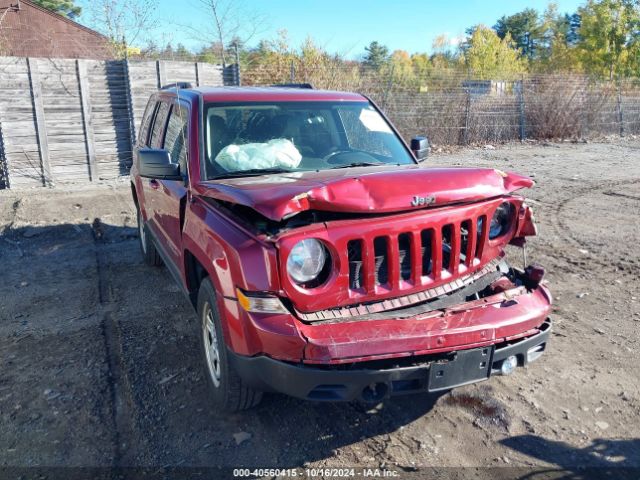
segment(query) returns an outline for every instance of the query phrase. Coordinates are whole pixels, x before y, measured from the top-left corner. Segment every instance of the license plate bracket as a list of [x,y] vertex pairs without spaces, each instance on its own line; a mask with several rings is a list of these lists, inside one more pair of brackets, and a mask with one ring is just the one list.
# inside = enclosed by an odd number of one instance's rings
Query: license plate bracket
[[493,347],[485,347],[481,348],[458,351],[453,359],[434,363],[430,366],[429,375],[428,391],[433,392],[450,389],[456,387],[488,379],[490,375],[493,352]]

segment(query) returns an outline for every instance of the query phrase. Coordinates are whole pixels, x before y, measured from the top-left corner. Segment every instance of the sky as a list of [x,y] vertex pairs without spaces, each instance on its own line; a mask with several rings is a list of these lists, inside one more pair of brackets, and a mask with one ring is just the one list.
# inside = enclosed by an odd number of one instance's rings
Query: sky
[[[330,52],[341,54],[355,59],[364,53],[364,47],[375,40],[389,47],[390,51],[401,49],[410,52],[430,52],[433,39],[443,33],[454,39],[463,36],[466,28],[481,23],[492,26],[500,16],[512,14],[531,6],[542,12],[546,7],[549,0],[325,0],[234,0],[242,2],[249,17],[260,16],[265,18],[260,32],[249,45],[263,38],[275,38],[279,29],[286,29],[292,46],[297,47],[309,36]],[[198,0],[160,0],[158,12],[163,28],[153,34],[156,42],[162,44],[170,40],[173,44],[182,43],[192,50],[202,45],[184,26],[200,27],[206,17],[198,6]],[[560,13],[573,13],[585,0],[556,0]]]

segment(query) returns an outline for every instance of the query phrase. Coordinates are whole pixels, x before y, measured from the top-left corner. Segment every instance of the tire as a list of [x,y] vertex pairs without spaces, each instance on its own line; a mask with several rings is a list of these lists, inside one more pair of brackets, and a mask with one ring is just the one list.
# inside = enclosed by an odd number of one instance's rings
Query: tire
[[162,265],[162,260],[153,242],[148,234],[146,226],[139,205],[137,208],[137,218],[139,242],[141,251],[145,264],[152,266],[158,266]]
[[246,386],[230,362],[222,330],[219,312],[217,307],[215,291],[209,278],[204,278],[199,289],[197,306],[198,318],[198,334],[204,373],[211,390],[213,403],[217,409],[227,412],[235,412],[248,409],[259,404],[262,398],[262,392]]

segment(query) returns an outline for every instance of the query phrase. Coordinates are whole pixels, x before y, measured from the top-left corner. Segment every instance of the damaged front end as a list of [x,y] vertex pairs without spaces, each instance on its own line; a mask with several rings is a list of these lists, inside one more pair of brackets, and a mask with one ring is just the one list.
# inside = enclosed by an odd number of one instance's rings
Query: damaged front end
[[[242,211],[248,207],[216,201],[230,215],[243,216],[246,228],[276,248],[279,290],[271,292],[239,292],[240,314],[260,349],[236,358],[236,367],[255,388],[278,390],[297,397],[320,400],[378,399],[382,396],[419,391],[438,391],[485,379],[496,373],[505,374],[538,358],[545,349],[550,331],[551,294],[542,283],[545,270],[534,264],[518,270],[505,260],[505,247],[509,244],[525,248],[526,237],[537,234],[532,212],[521,197],[510,192],[484,199],[381,214],[365,214],[361,212],[305,210],[285,219],[270,219],[261,214]],[[251,307],[253,301],[269,305],[269,310]]]
[[[473,203],[418,211],[393,216],[337,221],[311,225],[281,235],[277,242],[281,258],[280,279],[286,304],[299,321],[298,328],[307,341],[304,357],[306,363],[340,363],[365,360],[381,356],[403,356],[490,343],[533,333],[547,318],[551,301],[549,292],[540,285],[544,272],[537,265],[521,270],[510,267],[503,258],[505,246],[510,242],[524,245],[524,237],[535,233],[530,209],[521,197],[510,195]],[[309,284],[296,282],[288,272],[285,261],[301,238],[318,240],[326,250],[326,262],[329,266],[319,281]],[[502,225],[495,225],[494,219],[501,209],[509,214]]]

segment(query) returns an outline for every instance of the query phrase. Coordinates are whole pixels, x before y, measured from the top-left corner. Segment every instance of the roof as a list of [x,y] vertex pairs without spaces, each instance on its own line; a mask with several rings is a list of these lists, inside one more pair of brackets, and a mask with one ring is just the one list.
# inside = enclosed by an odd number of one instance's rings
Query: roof
[[198,87],[189,89],[203,96],[204,102],[234,102],[251,101],[255,102],[264,101],[367,101],[364,96],[356,93],[298,88],[264,87]]
[[26,4],[51,16],[60,21],[62,21],[71,25],[86,32],[94,35],[106,41],[108,41],[107,37],[94,30],[74,21],[69,18],[41,6],[31,1],[27,0],[22,0],[22,3]]
[[0,33],[3,55],[15,57],[50,58],[82,58],[102,60],[112,59],[114,55],[113,49],[107,37],[70,19],[49,10],[28,0],[0,0],[0,17],[2,17],[2,26]]

